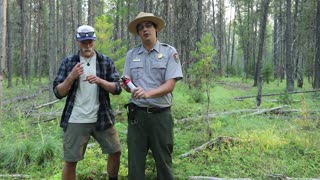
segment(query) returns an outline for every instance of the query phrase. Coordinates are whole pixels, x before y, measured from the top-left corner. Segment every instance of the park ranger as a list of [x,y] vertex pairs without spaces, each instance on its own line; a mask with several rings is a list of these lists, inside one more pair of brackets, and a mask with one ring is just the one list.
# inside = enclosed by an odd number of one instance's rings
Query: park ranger
[[159,42],[157,38],[157,33],[164,29],[165,23],[160,17],[156,17],[151,13],[140,12],[128,25],[128,31],[134,35],[138,35],[143,43],[128,51],[123,73],[124,79],[130,80],[135,84],[136,88],[130,89],[123,80],[121,84],[126,91],[132,93],[131,98],[127,106],[128,110],[128,132],[127,136],[128,150],[128,165],[129,163],[128,176],[129,180],[141,180],[145,179],[145,169],[146,155],[150,149],[156,164],[157,174],[157,179],[164,180],[168,180],[173,179],[172,163],[173,141],[173,120],[170,108],[172,104],[173,91],[177,81],[183,78],[182,70],[178,54],[175,48],[167,44]]

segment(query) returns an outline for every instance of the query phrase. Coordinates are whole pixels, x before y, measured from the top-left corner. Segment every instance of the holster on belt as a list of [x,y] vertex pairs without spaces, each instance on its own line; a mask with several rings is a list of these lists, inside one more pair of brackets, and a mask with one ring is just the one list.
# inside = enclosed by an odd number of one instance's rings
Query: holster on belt
[[125,104],[124,106],[127,110],[127,114],[129,122],[130,121],[134,121],[136,112],[136,105],[133,103],[127,103],[129,104]]

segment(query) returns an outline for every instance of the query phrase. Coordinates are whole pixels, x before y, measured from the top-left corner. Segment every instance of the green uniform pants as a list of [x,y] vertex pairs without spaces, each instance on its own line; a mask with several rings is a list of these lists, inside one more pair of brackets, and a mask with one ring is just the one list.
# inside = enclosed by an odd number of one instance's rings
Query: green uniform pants
[[173,180],[172,165],[173,137],[173,121],[172,116],[170,110],[158,113],[150,113],[143,111],[137,110],[135,116],[134,121],[130,120],[128,122],[128,132],[127,136],[128,150],[128,174],[129,172],[128,180],[145,180],[145,169],[146,159],[147,153],[150,147],[156,164],[157,174],[157,179],[162,180]]

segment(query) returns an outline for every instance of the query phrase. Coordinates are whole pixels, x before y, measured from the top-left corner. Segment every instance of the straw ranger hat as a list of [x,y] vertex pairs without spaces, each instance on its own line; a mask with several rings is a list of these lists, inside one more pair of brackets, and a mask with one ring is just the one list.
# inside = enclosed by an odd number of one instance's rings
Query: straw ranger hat
[[154,14],[150,13],[140,12],[136,17],[135,19],[131,21],[128,25],[128,31],[133,34],[136,35],[138,35],[136,28],[136,26],[140,23],[147,21],[152,22],[155,24],[156,24],[157,28],[156,27],[157,32],[161,31],[164,28],[165,24],[164,20],[162,18],[154,16]]

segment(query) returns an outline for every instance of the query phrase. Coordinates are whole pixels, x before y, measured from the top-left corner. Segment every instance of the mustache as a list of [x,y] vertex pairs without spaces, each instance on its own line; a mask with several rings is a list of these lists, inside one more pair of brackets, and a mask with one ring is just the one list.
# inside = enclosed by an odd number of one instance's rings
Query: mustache
[[93,48],[82,48],[84,49],[80,49],[83,51],[93,51]]

